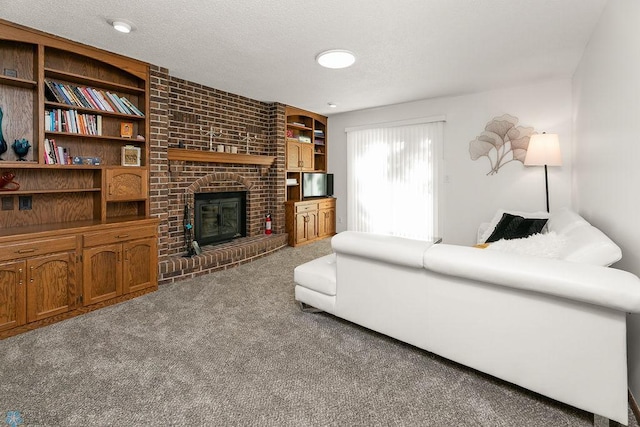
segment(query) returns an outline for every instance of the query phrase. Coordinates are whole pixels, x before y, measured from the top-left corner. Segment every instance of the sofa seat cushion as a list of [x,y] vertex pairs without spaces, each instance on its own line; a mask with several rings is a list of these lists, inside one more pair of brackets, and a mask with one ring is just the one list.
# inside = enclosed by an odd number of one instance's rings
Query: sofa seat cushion
[[329,254],[296,267],[294,270],[294,281],[299,285],[308,289],[327,295],[332,296],[336,296],[336,265],[335,254]]

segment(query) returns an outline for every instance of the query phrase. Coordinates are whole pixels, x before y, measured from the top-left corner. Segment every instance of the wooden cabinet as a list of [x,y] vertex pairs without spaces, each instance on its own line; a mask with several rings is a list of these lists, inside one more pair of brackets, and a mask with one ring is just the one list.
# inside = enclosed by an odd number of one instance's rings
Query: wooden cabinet
[[26,306],[25,265],[23,261],[0,264],[0,331],[17,327],[26,324]]
[[331,198],[324,198],[305,201],[289,201],[285,203],[285,217],[289,246],[295,246],[312,242],[335,234],[335,199]]
[[314,164],[313,145],[306,143],[302,143],[294,141],[287,141],[286,169],[289,171],[314,171]]
[[286,160],[285,165],[287,182],[285,184],[286,188],[287,200],[300,200],[302,196],[300,188],[303,172],[327,172],[327,145],[326,140],[327,118],[318,114],[288,106],[285,110]]
[[[157,288],[157,220],[149,217],[149,143],[150,129],[149,64],[0,20],[0,68],[6,71],[0,76],[0,129],[9,146],[13,140],[27,139],[30,149],[19,155],[10,149],[0,155],[0,174],[13,175],[13,182],[0,193],[0,338],[12,335],[148,292]],[[136,166],[123,166],[123,150],[124,146],[140,156],[127,157],[127,163]]]
[[155,228],[151,226],[146,227],[124,228],[108,233],[85,233],[84,238],[83,263],[84,305],[89,305],[157,285],[157,241]]
[[57,239],[36,240],[6,245],[0,250],[0,261],[7,261],[0,264],[0,330],[10,329],[65,313],[77,308],[78,296],[76,289],[76,237],[64,237]]
[[327,199],[329,200],[322,201],[318,203],[318,237],[322,238],[334,235],[336,231],[336,224],[335,199]]

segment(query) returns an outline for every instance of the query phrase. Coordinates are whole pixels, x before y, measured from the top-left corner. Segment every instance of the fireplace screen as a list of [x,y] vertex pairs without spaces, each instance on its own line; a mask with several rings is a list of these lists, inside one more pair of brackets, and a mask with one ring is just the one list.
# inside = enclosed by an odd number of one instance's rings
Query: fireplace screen
[[226,192],[222,193],[195,193],[195,206],[194,231],[195,239],[201,246],[209,244],[218,243],[230,240],[237,237],[242,237],[246,236],[246,192]]

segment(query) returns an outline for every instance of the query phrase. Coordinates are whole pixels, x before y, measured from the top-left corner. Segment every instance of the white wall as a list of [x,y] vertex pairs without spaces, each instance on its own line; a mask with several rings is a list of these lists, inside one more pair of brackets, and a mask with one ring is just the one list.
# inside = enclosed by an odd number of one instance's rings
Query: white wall
[[571,116],[571,80],[567,79],[461,96],[426,100],[340,114],[330,116],[328,129],[329,153],[329,172],[335,173],[335,195],[337,199],[337,231],[346,230],[346,135],[344,130],[348,127],[423,117],[446,115],[444,150],[440,181],[440,234],[446,243],[469,245],[475,243],[476,232],[479,224],[490,220],[498,208],[516,209],[526,211],[546,210],[543,167],[526,167],[517,161],[505,164],[496,175],[486,176],[490,169],[489,161],[485,157],[473,162],[469,154],[469,143],[484,130],[485,125],[493,118],[508,113],[520,119],[518,125],[534,127],[536,132],[559,133],[563,155],[563,167],[549,167],[550,205],[552,210],[571,204],[571,160],[570,156],[572,135]]
[[[610,0],[588,45],[573,80],[574,96],[575,161],[574,166],[574,188],[575,206],[589,221],[600,228],[622,247],[623,259],[614,266],[640,275],[640,193],[637,188],[640,183],[640,1]],[[640,314],[628,317],[628,348],[630,388],[636,399],[640,398]]]

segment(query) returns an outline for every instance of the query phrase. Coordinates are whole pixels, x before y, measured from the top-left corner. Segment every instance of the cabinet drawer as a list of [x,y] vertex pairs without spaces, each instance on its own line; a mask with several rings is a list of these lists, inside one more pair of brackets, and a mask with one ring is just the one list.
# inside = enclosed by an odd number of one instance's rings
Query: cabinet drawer
[[327,200],[325,201],[319,202],[319,209],[323,209],[334,208],[335,206],[335,200]]
[[301,213],[315,211],[319,208],[318,207],[317,203],[311,203],[307,204],[296,204],[296,213]]
[[75,250],[76,246],[76,236],[68,236],[52,239],[36,240],[29,242],[5,245],[0,248],[0,261],[4,261],[59,252],[71,250]]
[[83,237],[85,247],[110,244],[147,237],[154,237],[156,234],[156,226],[146,226],[144,227],[131,227],[119,229],[119,230],[85,233]]

